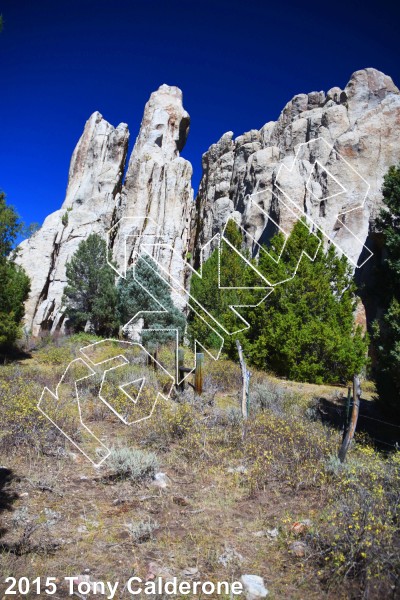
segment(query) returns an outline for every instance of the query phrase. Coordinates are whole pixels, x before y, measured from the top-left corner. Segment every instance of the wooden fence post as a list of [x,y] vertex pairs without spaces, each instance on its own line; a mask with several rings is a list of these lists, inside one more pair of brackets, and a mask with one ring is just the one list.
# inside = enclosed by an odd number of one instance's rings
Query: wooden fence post
[[242,398],[241,405],[242,415],[244,419],[248,419],[249,409],[249,395],[250,375],[250,371],[248,371],[244,358],[242,348],[239,340],[236,340],[236,343],[238,351],[241,368],[242,374]]
[[158,348],[157,346],[153,353],[153,365],[154,371],[158,371],[158,362],[157,364],[158,356]]
[[345,459],[356,429],[359,412],[361,392],[359,377],[355,375],[353,379],[353,404],[350,422],[345,433],[338,455],[340,462],[344,462]]
[[156,362],[158,354],[158,350],[157,348],[151,352],[149,349],[149,353],[147,356],[147,364],[149,367],[153,367],[153,368],[156,372],[158,369],[158,365]]
[[182,349],[178,349],[177,358],[177,363],[176,382],[176,386],[179,391],[184,391],[185,387],[185,382],[183,378],[184,377],[184,373],[183,369],[184,365],[184,350]]
[[196,353],[196,358],[195,381],[195,393],[199,395],[201,395],[203,390],[203,369],[204,357],[204,353]]
[[343,436],[342,441],[344,440],[347,433],[349,427],[350,411],[352,396],[351,392],[351,388],[349,385],[348,389],[348,393],[347,397],[346,404],[344,419]]

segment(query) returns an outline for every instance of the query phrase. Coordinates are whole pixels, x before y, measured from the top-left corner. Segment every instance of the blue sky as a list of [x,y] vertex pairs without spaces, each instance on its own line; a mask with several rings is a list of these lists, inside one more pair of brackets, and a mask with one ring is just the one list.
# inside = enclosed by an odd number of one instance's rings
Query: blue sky
[[87,119],[97,109],[111,124],[128,123],[133,144],[137,134],[144,106],[151,92],[164,83],[178,86],[183,90],[184,104],[192,119],[188,142],[182,154],[193,163],[195,190],[201,177],[201,154],[226,131],[231,130],[237,135],[277,118],[285,103],[297,93],[328,89],[335,85],[344,87],[353,71],[368,66],[377,68],[392,76],[396,84],[400,84],[399,42],[400,8],[393,8],[394,2],[293,2],[202,0],[0,0],[0,12],[4,20],[4,29],[0,37],[1,94],[0,185],[25,222],[42,222],[46,215],[60,207],[64,198],[70,157]]

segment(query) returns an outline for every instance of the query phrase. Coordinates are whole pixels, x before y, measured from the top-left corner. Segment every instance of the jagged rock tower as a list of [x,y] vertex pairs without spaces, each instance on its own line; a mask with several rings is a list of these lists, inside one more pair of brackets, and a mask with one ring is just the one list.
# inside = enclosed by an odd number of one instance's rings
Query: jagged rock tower
[[[371,223],[381,205],[381,189],[383,177],[389,166],[400,162],[400,93],[391,78],[371,67],[354,73],[344,90],[335,87],[326,92],[315,92],[297,95],[287,104],[276,122],[269,122],[259,130],[252,130],[234,139],[232,132],[225,133],[203,156],[203,175],[197,197],[192,230],[191,250],[198,257],[199,249],[219,231],[230,215],[257,241],[264,239],[266,220],[257,205],[270,217],[288,231],[293,226],[293,217],[280,202],[282,189],[316,225],[322,228],[356,264],[371,229]],[[321,159],[333,177],[318,177],[318,173],[312,172],[312,165]],[[282,183],[276,179],[282,164],[288,168],[281,171]],[[341,222],[336,216],[350,210]],[[354,231],[359,239],[359,244],[348,231]],[[296,151],[301,146],[302,150],[294,163]],[[366,200],[363,208],[353,209],[361,204],[366,195]],[[322,137],[327,143],[312,143]]]
[[124,266],[125,235],[131,235],[127,243],[127,258],[133,255],[136,243],[135,234],[145,233],[149,244],[155,235],[151,222],[139,221],[136,230],[129,219],[120,226],[115,224],[125,217],[150,216],[158,225],[164,241],[174,248],[175,252],[165,252],[159,259],[177,276],[183,278],[183,261],[186,254],[189,236],[190,214],[193,204],[193,191],[191,187],[192,166],[178,155],[185,144],[189,127],[189,115],[182,107],[182,93],[178,88],[162,85],[150,98],[146,105],[140,131],[130,158],[124,183],[123,176],[127,154],[129,135],[127,124],[121,124],[115,129],[97,112],[90,117],[71,159],[66,197],[61,209],[48,216],[40,229],[29,239],[20,244],[18,261],[31,277],[32,287],[26,306],[26,326],[35,335],[44,330],[52,332],[63,327],[62,295],[66,282],[66,264],[77,249],[80,242],[93,232],[103,235],[113,227],[112,252],[117,264]]

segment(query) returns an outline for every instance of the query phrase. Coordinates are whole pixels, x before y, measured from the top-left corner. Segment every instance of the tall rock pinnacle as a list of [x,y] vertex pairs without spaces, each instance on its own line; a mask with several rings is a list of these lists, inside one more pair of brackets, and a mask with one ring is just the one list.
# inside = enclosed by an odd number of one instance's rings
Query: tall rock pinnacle
[[26,326],[35,336],[42,330],[54,331],[62,326],[64,318],[61,308],[61,301],[66,281],[66,264],[77,249],[80,242],[91,233],[103,234],[110,227],[116,198],[121,189],[123,174],[127,151],[129,134],[127,125],[121,124],[115,129],[96,111],[86,123],[83,133],[73,153],[70,166],[66,196],[61,208],[47,217],[42,226],[31,238],[21,243],[17,260],[25,269],[31,279],[31,290],[25,309]]
[[[189,115],[182,107],[182,93],[178,88],[162,85],[151,97],[146,105],[140,131],[129,161],[125,184],[123,178],[129,135],[127,125],[121,124],[115,129],[97,112],[90,117],[72,156],[66,197],[61,209],[48,216],[40,229],[29,239],[20,244],[18,261],[26,270],[32,281],[32,289],[26,305],[26,326],[35,335],[44,330],[53,332],[64,324],[62,297],[66,281],[66,264],[76,250],[80,242],[94,232],[104,236],[114,225],[113,250],[114,259],[123,268],[126,238],[128,234],[127,257],[132,257],[135,246],[135,233],[143,232],[143,226],[133,227],[130,218],[152,217],[162,232],[164,242],[168,242],[177,253],[165,251],[161,259],[169,269],[183,281],[183,260],[186,255],[193,195],[191,184],[192,169],[190,163],[178,156],[185,143],[189,126]],[[155,235],[148,223],[146,232],[150,244]]]
[[[140,131],[130,158],[125,182],[117,206],[114,222],[116,223],[114,235],[114,258],[119,266],[123,266],[125,257],[128,263],[133,259],[137,246],[137,235],[145,235],[148,249],[157,241],[161,244],[153,249],[152,254],[165,267],[172,276],[182,283],[184,282],[184,259],[187,253],[190,234],[189,230],[193,200],[193,191],[191,185],[192,169],[191,164],[178,155],[186,141],[190,121],[189,116],[182,106],[182,93],[178,88],[162,85],[150,98],[146,105]],[[162,244],[168,245],[163,249]]]

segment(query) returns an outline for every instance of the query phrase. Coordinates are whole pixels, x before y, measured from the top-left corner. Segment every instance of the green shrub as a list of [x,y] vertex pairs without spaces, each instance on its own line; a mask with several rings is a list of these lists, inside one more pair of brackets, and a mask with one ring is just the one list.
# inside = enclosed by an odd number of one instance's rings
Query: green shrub
[[86,240],[81,241],[77,250],[66,265],[67,284],[64,290],[63,302],[65,306],[65,313],[68,318],[67,326],[75,331],[89,330],[93,333],[104,336],[112,335],[118,330],[117,307],[117,290],[115,284],[116,275],[113,269],[107,262],[107,249],[105,240],[97,234],[90,234]]
[[42,349],[37,352],[37,357],[40,362],[45,365],[63,365],[67,366],[74,357],[73,353],[69,347],[61,346],[63,347],[57,347],[51,344],[49,344]]
[[252,492],[264,489],[271,479],[283,482],[296,491],[301,488],[321,488],[326,480],[325,461],[336,449],[337,443],[337,434],[332,430],[325,429],[321,424],[312,423],[298,415],[293,418],[274,414],[271,410],[265,410],[248,421],[245,442],[245,455],[250,464],[249,473],[249,485]]
[[17,236],[22,230],[22,225],[14,208],[6,203],[5,193],[0,192],[0,316],[0,352],[2,353],[10,348],[22,335],[21,321],[24,315],[24,303],[28,296],[30,289],[30,282],[29,278],[23,269],[15,263],[15,252],[13,248]]
[[[54,447],[56,439],[58,445],[63,446],[65,439],[38,410],[37,403],[41,395],[44,385],[54,390],[59,377],[54,378],[54,373],[43,372],[37,366],[23,368],[19,365],[13,364],[0,367],[0,451],[8,451],[21,446],[29,446],[40,451],[49,445]],[[53,442],[47,444],[51,437]]]
[[[220,260],[217,249],[203,265],[201,278],[192,275],[190,292],[232,335],[224,335],[224,350],[230,358],[237,358],[235,337],[241,340],[245,355],[250,363],[257,367],[297,381],[307,381],[313,383],[345,383],[355,373],[360,373],[367,361],[368,338],[354,322],[354,313],[357,301],[352,271],[345,256],[339,257],[332,244],[325,253],[320,239],[310,233],[308,226],[302,221],[297,221],[286,243],[282,234],[275,235],[260,254],[257,265],[258,270],[274,285],[273,292],[263,301],[256,289],[261,285],[261,278],[255,270],[245,264],[238,251],[246,257],[246,250],[241,249],[241,232],[229,221],[225,234],[236,251],[225,242],[221,247]],[[188,332],[191,340],[198,339],[209,348],[219,348],[221,341],[197,314],[190,315]],[[251,308],[238,309],[249,325],[244,331],[245,324],[236,317],[230,308],[257,304]],[[316,257],[313,261],[305,256],[304,252]],[[241,329],[241,333],[233,334]]]
[[186,323],[185,315],[175,307],[171,295],[171,289],[160,274],[156,263],[148,256],[140,256],[134,268],[128,271],[125,278],[121,278],[118,283],[118,308],[120,324],[124,326],[139,313],[143,320],[144,331],[141,336],[142,343],[152,350],[163,344],[175,339],[175,331],[168,331],[168,329],[178,329],[180,340],[182,338]]
[[321,572],[328,586],[338,585],[345,580],[352,580],[358,583],[359,597],[366,598],[395,598],[399,595],[400,550],[399,511],[400,489],[400,453],[395,453],[385,461],[372,447],[358,447],[348,464],[338,466],[336,459],[329,458],[327,469],[333,479],[330,491],[331,496],[326,509],[322,513],[317,530],[310,538],[320,564]]
[[375,362],[373,370],[376,382],[379,399],[388,411],[400,415],[400,165],[396,167],[391,167],[385,176],[382,190],[385,207],[381,210],[376,225],[383,235],[385,244],[384,249],[383,259],[376,269],[377,274],[371,284],[367,284],[365,293],[369,299],[373,297],[381,310],[377,311],[378,317],[373,326],[374,358]]

